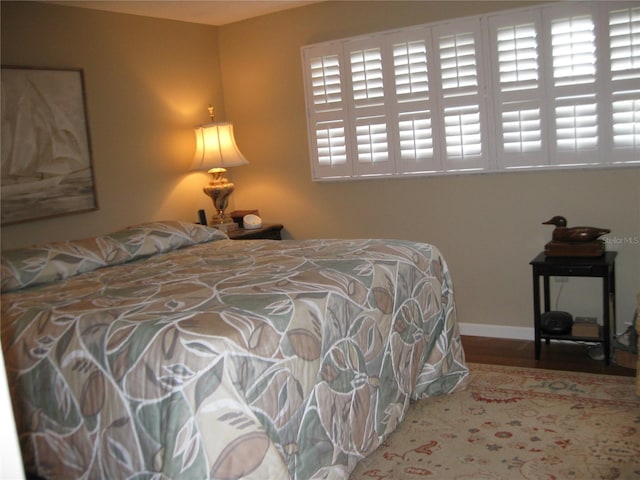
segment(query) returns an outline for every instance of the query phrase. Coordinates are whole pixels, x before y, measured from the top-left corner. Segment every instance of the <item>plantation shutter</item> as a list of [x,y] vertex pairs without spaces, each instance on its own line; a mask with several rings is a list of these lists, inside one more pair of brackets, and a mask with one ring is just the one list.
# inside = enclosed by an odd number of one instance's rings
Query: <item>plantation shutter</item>
[[547,23],[550,30],[551,54],[551,64],[548,75],[551,92],[551,103],[553,122],[550,134],[551,150],[551,163],[557,165],[585,165],[599,163],[599,124],[602,120],[599,115],[596,85],[596,57],[595,26],[592,4],[573,4],[549,7],[545,13],[550,16]]
[[349,64],[349,84],[351,116],[354,122],[353,129],[353,139],[355,137],[354,174],[363,176],[389,174],[395,171],[393,159],[390,153],[390,131],[387,119],[387,110],[385,104],[386,89],[385,84],[386,78],[385,65],[389,62],[385,55],[383,60],[383,51],[381,37],[377,37],[362,39],[346,42],[344,46],[344,52]]
[[609,37],[609,52],[611,88],[610,98],[611,114],[612,162],[617,163],[625,163],[640,162],[640,6],[635,6],[622,9],[617,8],[609,11],[607,16]]
[[312,176],[315,181],[356,177],[413,175],[499,171],[518,169],[594,167],[640,163],[640,7],[637,2],[575,2],[562,2],[379,33],[303,47],[303,58]]
[[353,172],[348,158],[349,132],[348,111],[347,107],[344,68],[342,57],[342,48],[340,44],[329,44],[312,51],[307,50],[303,52],[309,133],[310,153],[312,161],[312,178],[318,179],[349,176]]
[[437,147],[434,143],[434,137],[438,136],[438,126],[434,124],[433,113],[435,109],[435,97],[432,92],[430,76],[432,73],[430,67],[434,63],[432,42],[428,32],[421,28],[399,33],[389,34],[386,41],[392,48],[394,88],[390,114],[396,135],[394,140],[397,170],[402,173],[431,172],[441,171],[443,167],[442,158]]
[[440,73],[440,98],[441,104],[438,121],[444,125],[443,148],[445,159],[445,171],[455,171],[485,170],[489,168],[488,155],[486,144],[486,99],[483,72],[479,54],[481,47],[481,38],[480,21],[471,20],[438,26],[434,30]]
[[544,106],[544,93],[541,87],[540,44],[541,14],[520,13],[507,16],[503,15],[490,17],[489,24],[492,58],[493,83],[495,104],[494,119],[497,131],[496,151],[498,166],[504,169],[531,166],[537,166],[545,163],[547,142],[542,125],[546,124]]

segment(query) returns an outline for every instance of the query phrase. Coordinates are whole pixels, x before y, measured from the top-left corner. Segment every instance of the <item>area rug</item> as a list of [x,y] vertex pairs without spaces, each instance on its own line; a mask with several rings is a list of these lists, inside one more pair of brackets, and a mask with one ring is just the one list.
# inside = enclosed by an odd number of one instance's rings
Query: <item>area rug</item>
[[415,402],[399,427],[371,456],[361,461],[351,476],[351,480],[467,479],[471,480],[640,479],[640,399],[635,394],[635,378],[627,377],[476,364],[470,364],[471,382],[465,391]]

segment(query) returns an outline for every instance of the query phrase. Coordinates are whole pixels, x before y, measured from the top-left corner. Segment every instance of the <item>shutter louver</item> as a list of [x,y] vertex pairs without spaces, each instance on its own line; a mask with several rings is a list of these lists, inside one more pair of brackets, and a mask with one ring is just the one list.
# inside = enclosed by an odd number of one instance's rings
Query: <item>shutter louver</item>
[[612,128],[614,161],[624,163],[640,163],[640,129],[640,6],[621,10],[616,10],[609,12],[609,30],[610,52],[612,95]]
[[481,142],[479,106],[469,106],[467,107],[457,107],[445,109],[445,129],[447,158],[462,158],[480,155],[482,151]]
[[331,122],[331,124],[318,124],[315,131],[317,142],[318,161],[321,166],[332,166],[345,164],[347,160],[346,155],[346,145],[345,130],[341,122]]
[[508,154],[520,154],[532,152],[539,152],[542,146],[540,113],[540,108],[533,108],[524,110],[506,110],[502,112],[502,135],[504,152]]
[[379,123],[369,123],[356,126],[358,158],[358,163],[369,164],[376,164],[374,163],[388,160],[388,149],[386,124],[383,121]]
[[433,157],[433,145],[431,125],[431,120],[428,116],[427,112],[419,112],[411,114],[400,115],[399,128],[400,150],[401,160],[415,161]]
[[[640,98],[617,101],[614,101],[612,105],[613,113],[613,131],[614,147],[623,148],[630,148],[637,151],[640,150]],[[629,159],[636,162],[640,161],[640,155],[635,158]]]
[[477,93],[477,76],[475,42],[473,33],[465,33],[461,34],[445,36],[440,38],[440,55],[442,82],[442,86],[443,90],[453,92],[448,95],[462,95],[472,93]]
[[552,21],[551,33],[553,66],[553,75],[556,86],[573,86],[579,84],[595,82],[595,44],[594,25],[591,16],[585,15]]
[[396,94],[400,103],[404,99],[416,100],[419,98],[428,98],[428,77],[427,64],[426,45],[424,41],[413,41],[394,45],[393,50],[395,74]]
[[310,67],[311,71],[313,94],[313,102],[318,110],[323,110],[336,108],[336,104],[342,101],[342,96],[340,80],[340,67],[339,58],[336,54],[312,59]]
[[610,54],[612,77],[612,81],[640,78],[640,7],[628,8],[630,9],[611,11],[609,18]]
[[377,48],[351,52],[351,66],[353,97],[356,105],[367,104],[371,104],[371,100],[377,99],[376,105],[380,105],[384,96],[383,87],[382,58],[380,49]]
[[537,35],[535,24],[527,24],[498,28],[497,33],[498,66],[500,87],[501,91],[506,92],[521,90],[534,89],[538,87],[538,68]]
[[578,152],[584,150],[592,150],[596,148],[597,144],[597,108],[595,103],[589,103],[585,104],[560,106],[555,108],[556,126],[557,144],[559,152],[567,151],[572,152]]

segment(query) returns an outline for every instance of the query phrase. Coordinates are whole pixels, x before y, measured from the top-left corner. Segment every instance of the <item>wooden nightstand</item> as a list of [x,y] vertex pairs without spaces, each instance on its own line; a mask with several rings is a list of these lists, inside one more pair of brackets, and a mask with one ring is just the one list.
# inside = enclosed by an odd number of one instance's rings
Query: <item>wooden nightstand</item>
[[[603,344],[605,365],[609,365],[611,357],[611,336],[616,332],[616,324],[615,313],[616,309],[615,298],[615,259],[618,252],[607,252],[601,257],[551,257],[542,252],[530,262],[532,266],[533,278],[534,320],[535,350],[535,359],[539,361],[542,338],[548,344],[550,340],[567,340],[583,342],[597,342]],[[540,277],[543,277],[543,294],[544,312],[551,312],[550,289],[550,276],[583,277],[600,277],[602,281],[602,327],[599,337],[582,337],[569,334],[555,334],[542,331],[541,324],[542,313],[540,302]]]
[[243,229],[241,228],[228,233],[229,238],[233,240],[262,239],[281,240],[281,231],[284,225],[280,224],[264,224],[260,229]]

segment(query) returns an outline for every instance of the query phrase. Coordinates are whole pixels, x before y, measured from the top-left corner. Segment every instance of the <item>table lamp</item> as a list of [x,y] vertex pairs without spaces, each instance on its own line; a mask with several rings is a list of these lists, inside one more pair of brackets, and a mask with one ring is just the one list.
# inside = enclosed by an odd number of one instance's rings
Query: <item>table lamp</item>
[[226,168],[244,165],[249,163],[238,149],[233,134],[233,124],[226,122],[214,122],[213,108],[209,105],[208,110],[212,122],[195,128],[196,142],[196,151],[191,169],[201,171],[206,169],[212,178],[209,184],[203,188],[204,193],[212,199],[216,212],[212,218],[210,225],[225,231],[233,230],[237,225],[225,211],[227,207],[229,198],[235,188],[234,184],[226,178]]

